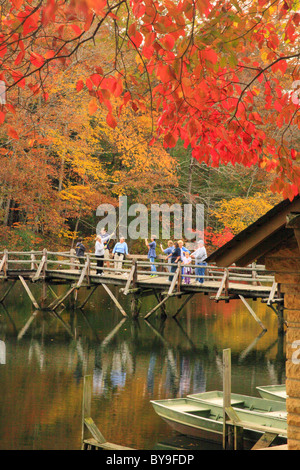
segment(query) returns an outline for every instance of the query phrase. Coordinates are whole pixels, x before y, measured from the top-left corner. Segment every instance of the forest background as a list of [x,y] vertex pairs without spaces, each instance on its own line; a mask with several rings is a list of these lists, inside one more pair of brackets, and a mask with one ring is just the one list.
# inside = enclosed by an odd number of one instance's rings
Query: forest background
[[[145,92],[148,79],[137,43],[121,55],[126,75],[123,85],[112,74],[104,72],[111,69],[116,60],[116,36],[111,33],[117,22],[114,18],[92,42],[87,42],[74,54],[51,67],[47,63],[47,80],[41,76],[41,68],[55,53],[55,46],[46,48],[36,41],[39,53],[31,51],[28,64],[36,68],[36,74],[27,72],[31,79],[25,83],[26,53],[19,37],[9,45],[5,37],[0,45],[0,56],[14,67],[14,71],[7,67],[16,87],[10,84],[6,74],[0,76],[10,90],[9,97],[2,104],[0,137],[0,249],[20,250],[43,249],[65,251],[73,246],[79,236],[84,238],[88,249],[93,251],[97,223],[96,208],[103,203],[109,203],[117,207],[121,195],[128,196],[128,205],[138,202],[149,206],[155,203],[204,205],[205,223],[205,240],[209,253],[225,243],[284,198],[280,191],[271,191],[276,166],[272,157],[249,165],[242,161],[237,146],[235,159],[214,162],[196,159],[191,145],[180,136],[160,135],[153,141],[153,122],[159,120],[160,107],[138,105],[131,98],[134,92],[140,96]],[[230,50],[222,54],[229,67],[236,67],[239,54],[252,63],[260,62],[259,67],[271,60],[270,53],[279,47],[274,32],[268,31],[268,42],[247,50]],[[281,143],[282,136],[277,131],[283,124],[270,119],[261,120],[265,112],[265,105],[258,85],[251,93],[256,100],[250,119],[259,124],[265,140]],[[7,25],[17,18],[17,12],[24,8],[32,22],[35,4],[44,2],[10,0],[10,11],[1,11],[10,15]],[[55,34],[71,39],[75,34],[81,38],[80,22],[77,18],[55,25]],[[285,25],[285,34],[290,25],[298,26],[300,19],[295,7],[285,3],[291,15],[285,23],[280,16],[277,22]],[[147,253],[143,240],[129,241],[130,253]],[[211,46],[206,51],[206,71],[217,67]],[[160,39],[167,52],[174,48],[176,36],[166,35]],[[234,7],[227,2],[219,2],[223,15],[233,14]],[[207,0],[202,3],[209,12],[197,10],[198,17],[212,15],[212,8]],[[282,92],[277,87],[277,102],[278,113],[283,107]],[[265,17],[266,1],[249,3],[259,5]],[[272,70],[277,77],[284,75],[282,66]],[[131,36],[136,42],[140,33],[133,27]],[[166,83],[162,71],[160,77],[156,73],[156,81]],[[123,86],[130,76],[130,94]],[[29,37],[35,26],[29,26],[28,31],[21,34]],[[287,139],[295,148],[295,137],[287,135]],[[101,100],[94,90],[101,85]],[[47,8],[57,2],[47,0]],[[292,149],[292,158],[296,159],[297,152]],[[196,150],[201,157],[201,143]],[[288,42],[295,33],[289,31]],[[107,8],[106,2],[100,2],[103,8]],[[193,89],[185,77],[187,87]],[[208,151],[203,142],[203,153]],[[270,16],[279,14],[271,10]],[[43,27],[50,27],[47,21]]]

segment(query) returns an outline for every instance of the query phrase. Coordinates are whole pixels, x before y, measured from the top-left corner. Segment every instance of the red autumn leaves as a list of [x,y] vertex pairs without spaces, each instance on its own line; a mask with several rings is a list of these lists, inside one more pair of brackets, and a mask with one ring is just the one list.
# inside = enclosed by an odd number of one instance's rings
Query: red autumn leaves
[[[284,132],[284,127],[293,125],[299,128],[298,104],[290,103],[285,81],[290,70],[298,78],[300,72],[292,63],[293,56],[297,56],[295,45],[299,37],[300,16],[289,2],[278,0],[271,5],[265,0],[250,2],[239,0],[234,4],[220,0],[212,3],[207,0],[166,0],[159,2],[152,0],[124,0],[109,3],[105,0],[72,0],[68,3],[55,0],[45,0],[36,4],[19,0],[8,0],[0,39],[0,58],[3,67],[0,79],[5,80],[8,86],[29,87],[34,94],[41,93],[46,97],[42,74],[48,67],[67,66],[69,59],[87,39],[97,47],[97,31],[104,31],[113,37],[112,44],[116,51],[115,63],[89,64],[89,74],[77,81],[76,92],[84,90],[90,94],[89,112],[92,116],[101,105],[107,108],[106,123],[114,129],[117,125],[117,116],[114,105],[116,100],[137,110],[148,103],[151,113],[154,109],[160,116],[156,124],[158,137],[163,138],[166,147],[174,147],[178,139],[191,146],[194,157],[211,165],[240,163],[247,166],[254,164],[267,165],[275,174],[275,190],[281,190],[289,198],[300,186],[300,178],[297,164],[298,150],[291,140],[284,144],[285,152],[281,151],[282,144],[268,134],[265,129],[273,123]],[[129,51],[137,56],[139,73],[128,72],[119,59]],[[4,106],[0,112],[0,123],[4,121],[8,108]],[[258,94],[252,89],[256,82],[259,89]],[[35,84],[27,78],[35,77]],[[267,109],[273,117],[267,116]],[[139,87],[138,93],[132,92]]]

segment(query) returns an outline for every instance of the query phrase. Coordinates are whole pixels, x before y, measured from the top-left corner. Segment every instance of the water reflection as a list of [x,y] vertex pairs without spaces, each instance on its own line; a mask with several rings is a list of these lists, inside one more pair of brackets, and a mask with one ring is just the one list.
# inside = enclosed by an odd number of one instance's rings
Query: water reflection
[[6,364],[6,346],[4,341],[0,341],[0,364]]
[[[149,321],[120,318],[120,314],[102,291],[94,301],[87,304],[84,311],[65,308],[56,313],[33,311],[20,294],[0,309],[0,385],[2,393],[0,404],[0,449],[79,449],[81,434],[81,408],[83,375],[93,374],[92,417],[105,437],[111,441],[138,449],[155,449],[162,445],[178,448],[183,445],[189,446],[193,443],[173,432],[154,412],[148,400],[178,397],[203,391],[222,389],[222,353],[224,348],[230,347],[232,351],[232,391],[257,396],[256,385],[282,383],[285,379],[284,337],[277,338],[277,318],[268,311],[265,305],[257,304],[260,317],[269,328],[264,334],[240,303],[220,304],[216,305],[204,296],[196,296],[182,311],[178,317],[162,321],[158,315]],[[202,448],[209,448],[209,444],[202,444]]]

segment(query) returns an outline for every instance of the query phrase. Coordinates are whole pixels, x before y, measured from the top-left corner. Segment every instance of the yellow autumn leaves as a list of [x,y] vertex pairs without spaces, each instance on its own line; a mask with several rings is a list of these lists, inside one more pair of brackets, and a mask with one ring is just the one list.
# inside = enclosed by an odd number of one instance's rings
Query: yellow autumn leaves
[[149,200],[156,190],[156,197],[159,201],[159,189],[163,188],[164,193],[170,188],[177,185],[176,162],[164,149],[160,141],[148,146],[152,135],[152,116],[128,107],[121,108],[117,98],[114,102],[115,112],[118,116],[118,125],[114,130],[107,122],[107,108],[99,103],[90,115],[90,96],[87,89],[83,88],[78,92],[74,83],[74,70],[71,74],[65,72],[58,76],[49,94],[49,99],[53,107],[53,120],[47,124],[45,131],[50,142],[50,148],[55,157],[60,168],[60,180],[59,185],[61,198],[77,205],[85,199],[91,201],[94,192],[94,202],[99,203],[100,194],[116,198],[121,194],[133,195],[133,197],[143,197]]
[[237,197],[227,200],[224,199],[217,203],[213,214],[218,221],[225,227],[230,227],[232,233],[235,235],[243,230],[274,207],[274,205],[278,204],[282,198],[280,196],[267,191],[264,193],[257,193],[253,196],[247,198]]

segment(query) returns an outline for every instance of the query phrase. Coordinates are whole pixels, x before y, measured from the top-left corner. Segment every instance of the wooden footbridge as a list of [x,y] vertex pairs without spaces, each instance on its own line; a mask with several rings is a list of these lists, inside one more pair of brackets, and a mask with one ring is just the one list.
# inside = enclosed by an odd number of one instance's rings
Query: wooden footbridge
[[[200,293],[207,295],[216,302],[223,301],[228,302],[232,299],[240,299],[263,330],[267,330],[246,300],[250,299],[260,299],[273,309],[278,317],[279,329],[283,329],[283,301],[279,286],[275,283],[273,273],[265,270],[264,266],[251,265],[246,268],[240,268],[233,266],[226,268],[221,268],[214,265],[207,265],[202,285],[197,280],[198,276],[194,273],[189,275],[189,284],[185,283],[181,264],[176,265],[176,270],[171,281],[169,281],[171,263],[166,263],[163,256],[158,257],[155,264],[157,271],[154,276],[151,270],[151,265],[146,256],[130,255],[122,264],[122,268],[114,267],[113,259],[109,261],[109,266],[103,266],[103,275],[98,275],[96,270],[97,264],[97,258],[91,254],[87,254],[80,263],[73,249],[69,252],[31,251],[18,252],[4,250],[0,255],[0,277],[3,281],[4,291],[0,296],[0,302],[3,302],[17,281],[21,282],[36,310],[55,310],[64,305],[68,298],[72,297],[79,309],[83,308],[96,290],[102,286],[124,317],[128,316],[121,304],[112,291],[110,286],[117,286],[123,296],[131,295],[131,317],[139,317],[141,309],[142,300],[145,296],[152,295],[156,296],[157,304],[143,316],[147,319],[160,308],[162,316],[166,316],[166,304],[169,299],[176,297],[184,300],[172,314],[175,318],[193,296]],[[35,298],[30,287],[31,283],[41,283],[43,289],[39,300]],[[50,285],[54,284],[65,284],[69,286],[63,295],[58,297]],[[78,291],[85,287],[89,293],[79,306],[77,301]],[[48,301],[48,288],[51,293],[52,299]],[[5,281],[12,281],[5,287]]]

